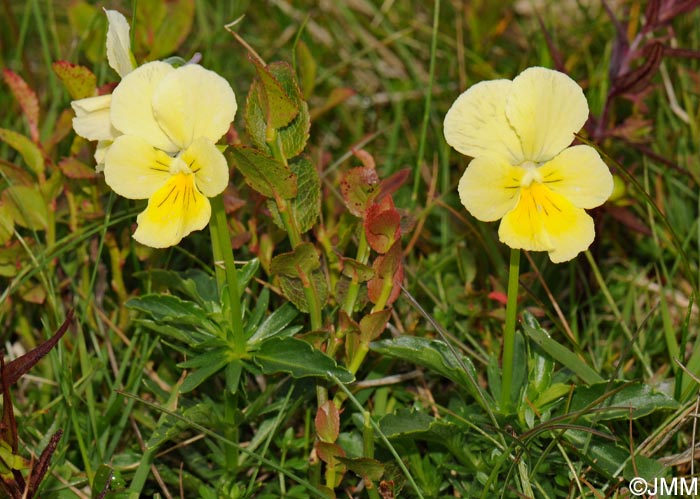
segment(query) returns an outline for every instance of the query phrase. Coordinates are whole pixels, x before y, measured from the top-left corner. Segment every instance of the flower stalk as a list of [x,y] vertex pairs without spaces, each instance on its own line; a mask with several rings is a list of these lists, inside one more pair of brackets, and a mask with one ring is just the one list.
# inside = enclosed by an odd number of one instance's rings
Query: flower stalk
[[515,332],[517,313],[517,303],[519,279],[520,250],[513,248],[510,255],[505,326],[503,343],[502,366],[501,395],[500,405],[503,413],[508,413],[511,407],[512,400],[511,395],[512,386]]
[[243,328],[237,272],[231,246],[223,198],[221,194],[211,198],[212,216],[210,226],[213,253],[215,261],[215,272],[222,302],[224,297],[224,288],[228,287],[228,296],[230,331],[230,338],[235,353],[240,354],[244,353],[246,343]]

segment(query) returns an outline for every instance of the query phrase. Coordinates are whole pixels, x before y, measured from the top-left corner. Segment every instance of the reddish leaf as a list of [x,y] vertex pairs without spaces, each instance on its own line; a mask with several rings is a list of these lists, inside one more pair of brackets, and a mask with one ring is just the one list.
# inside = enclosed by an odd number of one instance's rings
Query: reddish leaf
[[336,441],[339,435],[340,423],[339,416],[339,412],[335,404],[332,400],[328,400],[318,408],[315,418],[315,425],[318,438],[323,442],[332,443]]
[[20,377],[26,373],[43,357],[53,348],[67,330],[73,318],[73,310],[69,310],[65,320],[53,336],[32,350],[2,367],[2,388],[8,387],[14,384]]
[[61,160],[58,165],[63,174],[68,178],[75,179],[91,179],[97,177],[97,174],[94,168],[88,166],[74,157],[68,157]]
[[36,492],[48,469],[51,458],[57,447],[58,442],[62,436],[63,430],[59,429],[51,438],[48,444],[41,454],[38,460],[32,468],[28,478],[28,493],[27,497],[33,497]]
[[386,253],[400,237],[401,233],[400,229],[401,219],[400,213],[395,209],[391,197],[386,197],[379,203],[372,204],[366,212],[366,217],[364,223],[365,234],[367,238],[368,243],[372,249],[382,254]]
[[315,445],[316,450],[319,457],[322,461],[326,463],[330,466],[335,466],[338,462],[337,457],[345,457],[345,453],[341,447],[334,443],[325,442],[317,441]]
[[94,96],[96,88],[96,76],[86,67],[73,64],[67,61],[57,61],[52,64],[52,68],[62,82],[73,99],[81,99]]
[[658,69],[663,57],[665,48],[663,44],[659,42],[653,42],[646,46],[643,52],[644,56],[642,65],[635,69],[626,72],[618,76],[613,80],[613,84],[609,94],[610,97],[630,92],[637,92],[644,89]]
[[399,296],[404,273],[402,262],[401,240],[397,240],[385,255],[378,256],[374,262],[373,266],[377,276],[368,282],[368,296],[371,302],[376,304],[379,300],[385,285],[392,287],[388,298],[386,302],[387,306],[394,302]]
[[352,89],[347,87],[341,87],[339,88],[334,88],[327,98],[326,102],[319,107],[316,107],[310,110],[310,116],[312,121],[314,121],[319,117],[345,101],[357,93]]
[[361,341],[366,344],[368,344],[380,336],[385,329],[391,314],[390,309],[384,309],[367,315],[362,318],[359,325],[361,333]]
[[[0,439],[10,445],[13,454],[18,454],[18,442],[17,427],[14,415],[13,405],[8,383],[3,375],[2,381],[3,395],[3,404],[2,425],[0,428]],[[0,355],[0,369],[4,372],[5,368],[4,357]]]
[[15,97],[19,103],[23,113],[27,119],[31,138],[34,143],[39,144],[39,139],[38,125],[39,119],[39,106],[38,99],[36,94],[19,75],[8,69],[3,69],[3,75],[4,79]]
[[354,215],[358,217],[364,217],[367,210],[379,193],[379,180],[375,168],[361,167],[357,167],[350,170],[344,175],[340,185],[341,194],[349,211]]
[[411,171],[408,167],[393,174],[388,178],[381,181],[380,186],[380,193],[377,199],[378,202],[384,198],[384,197],[389,196],[398,190],[405,182],[409,178]]

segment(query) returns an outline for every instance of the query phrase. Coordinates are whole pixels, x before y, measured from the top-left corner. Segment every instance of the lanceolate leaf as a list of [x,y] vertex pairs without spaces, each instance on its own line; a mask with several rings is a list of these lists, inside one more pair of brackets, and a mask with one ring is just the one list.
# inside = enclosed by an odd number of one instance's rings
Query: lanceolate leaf
[[35,143],[39,144],[39,133],[38,129],[39,115],[39,102],[36,94],[20,76],[8,69],[3,69],[3,76],[6,83],[19,103],[20,107],[28,122],[31,139]]
[[264,196],[271,198],[277,197],[286,199],[294,197],[297,193],[297,176],[284,164],[258,150],[244,146],[237,146],[229,148],[228,152],[231,156],[236,167],[244,176],[247,184]]
[[18,358],[4,365],[2,372],[2,387],[10,386],[16,382],[20,377],[26,373],[43,357],[52,349],[68,329],[73,317],[73,311],[69,310],[63,323],[50,339],[46,340],[34,349],[30,351]]
[[260,366],[264,373],[269,374],[282,372],[287,373],[296,378],[311,377],[327,377],[328,373],[331,373],[344,383],[349,383],[354,380],[354,376],[344,368],[338,366],[335,360],[303,341],[295,338],[274,338],[261,343],[259,349],[253,353],[253,359]]
[[5,129],[0,129],[0,139],[18,152],[19,152],[27,165],[34,174],[39,175],[43,174],[44,170],[44,157],[39,147],[27,137],[11,130]]

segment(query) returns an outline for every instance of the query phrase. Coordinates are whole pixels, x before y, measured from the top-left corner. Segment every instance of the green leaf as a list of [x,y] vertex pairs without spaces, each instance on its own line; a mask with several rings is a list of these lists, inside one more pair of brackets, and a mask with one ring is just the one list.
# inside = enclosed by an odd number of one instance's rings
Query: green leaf
[[285,303],[266,318],[253,334],[248,341],[249,344],[255,344],[273,337],[291,333],[298,330],[295,328],[290,328],[286,327],[299,315],[297,309],[289,303]]
[[258,350],[252,354],[254,360],[266,374],[270,374],[282,372],[290,374],[295,378],[312,377],[326,377],[330,372],[343,383],[349,383],[354,381],[354,376],[344,368],[338,366],[335,360],[303,341],[293,338],[272,338],[261,343]]
[[347,467],[347,469],[353,472],[365,480],[365,482],[374,482],[380,480],[384,473],[384,466],[379,460],[363,457],[355,458],[337,457],[338,461]]
[[299,111],[295,101],[290,97],[282,86],[264,65],[255,58],[250,57],[256,68],[257,74],[257,78],[253,84],[258,86],[257,91],[258,102],[263,112],[267,126],[276,129],[281,128],[289,124]]
[[52,68],[64,85],[72,99],[77,100],[93,96],[96,90],[96,77],[91,70],[83,66],[73,64],[67,61],[57,61],[52,64]]
[[532,327],[527,320],[522,323],[523,329],[527,336],[555,360],[572,371],[582,379],[585,383],[590,384],[604,382],[604,379],[575,354],[565,347],[551,338],[546,330],[539,327]]
[[[309,308],[304,289],[304,282],[300,279],[283,275],[279,275],[280,286],[285,296],[301,311],[305,313],[309,313]],[[317,270],[310,273],[307,277],[311,285],[315,287],[321,306],[325,304],[328,298],[328,286],[325,274],[321,270]]]
[[14,229],[14,220],[10,211],[7,205],[4,201],[0,200],[0,245],[4,245],[12,237]]
[[320,258],[313,244],[306,242],[297,246],[293,251],[281,254],[276,256],[272,259],[270,268],[272,274],[282,275],[290,277],[303,278],[307,274],[320,267]]
[[[301,158],[290,164],[291,171],[297,175],[297,181],[298,185],[297,194],[293,199],[291,203],[292,208],[295,212],[301,233],[305,233],[313,227],[320,213],[321,206],[320,201],[321,185],[318,173],[312,163],[306,158]],[[283,230],[285,228],[277,207],[273,200],[268,200],[267,205],[271,212],[274,223]]]
[[[397,338],[374,342],[370,343],[370,349],[380,354],[404,360],[427,368],[453,381],[463,388],[479,398],[472,381],[476,379],[476,373],[473,365],[468,358],[461,356],[461,362],[455,357],[448,345],[441,341],[409,336],[402,336]],[[464,370],[465,366],[470,371],[471,379]]]
[[170,321],[176,325],[185,325],[192,326],[203,332],[216,337],[222,337],[223,334],[219,327],[210,320],[206,312],[195,302],[184,300],[176,296],[171,295],[153,294],[148,294],[140,297],[132,298],[125,303],[127,307],[133,309],[138,310],[146,314],[157,322],[166,322]]
[[244,176],[247,184],[264,196],[271,198],[279,197],[286,199],[294,197],[297,193],[297,176],[291,171],[289,167],[264,153],[252,148],[240,145],[229,148],[228,152],[237,168]]
[[11,130],[0,128],[0,139],[6,143],[20,154],[31,171],[38,176],[44,173],[45,164],[43,155],[38,146],[27,137]]
[[[163,2],[159,0],[140,0],[137,4],[137,9],[147,4],[158,4],[166,6],[166,14],[155,29],[155,33],[149,37],[149,42],[150,52],[146,58],[148,60],[155,60],[174,53],[187,38],[191,30],[194,18],[194,14],[195,4],[194,0],[172,0],[168,2]],[[137,26],[141,26],[137,20]],[[138,19],[143,20],[145,17]]]
[[307,99],[313,94],[318,67],[318,66],[307,44],[303,41],[299,40],[295,48],[295,53],[297,69],[300,76],[300,85],[303,96]]
[[[287,125],[277,130],[276,136],[279,140],[283,154],[288,159],[295,157],[303,151],[309,136],[310,120],[307,103],[304,101],[295,79],[294,72],[289,64],[282,62],[275,62],[268,65],[266,69],[282,87],[298,111],[296,117]],[[272,155],[272,152],[268,145],[267,124],[265,112],[261,103],[261,84],[254,82],[249,91],[244,115],[247,131],[252,141],[258,148]]]
[[[582,386],[577,387],[574,391],[569,410],[574,412],[586,409],[585,418],[597,421],[638,419],[660,410],[674,410],[679,407],[679,403],[671,397],[653,389],[649,385],[635,382],[614,381],[601,383],[586,387]],[[603,410],[593,410],[599,408]]]
[[213,375],[230,363],[232,359],[228,352],[224,347],[216,350],[211,350],[192,358],[177,365],[181,368],[197,368],[195,371],[188,373],[180,389],[180,393],[186,393],[194,389]]
[[41,230],[45,229],[48,223],[48,207],[46,202],[40,192],[34,187],[18,185],[12,185],[3,191],[2,196],[2,201],[5,205],[15,223],[23,227],[34,230]]
[[571,449],[577,453],[582,459],[609,478],[616,476],[620,467],[630,456],[629,450],[609,441],[602,441],[597,437],[592,437],[589,432],[581,430],[567,430],[564,434],[564,439],[571,444]]

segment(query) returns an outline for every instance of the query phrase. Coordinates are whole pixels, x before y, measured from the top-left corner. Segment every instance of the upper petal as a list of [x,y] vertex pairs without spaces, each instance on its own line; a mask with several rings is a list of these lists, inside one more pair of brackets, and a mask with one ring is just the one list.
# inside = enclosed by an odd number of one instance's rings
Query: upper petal
[[169,168],[172,158],[163,152],[153,148],[150,144],[140,137],[128,135],[122,135],[113,142],[106,153],[104,171],[106,183],[118,194],[124,197],[132,199],[145,199],[150,197],[168,181],[171,176]]
[[575,132],[579,131],[587,120],[589,111],[586,99],[580,86],[568,76],[560,72],[540,67],[533,67],[527,69],[514,79],[512,88],[507,98],[505,110],[509,122],[520,138],[525,159],[537,162],[548,161],[573,142]]
[[523,154],[519,139],[507,120],[505,110],[507,96],[511,90],[513,83],[509,80],[493,80],[478,83],[472,86],[458,97],[446,114],[444,122],[444,135],[447,142],[459,152],[468,156],[475,157],[486,155],[503,157],[513,164],[520,164],[523,159]]
[[541,166],[539,170],[542,175],[543,181],[551,190],[564,196],[576,206],[580,208],[590,209],[601,205],[612,195],[613,185],[613,178],[607,166],[602,160],[596,150],[586,145],[578,145],[566,149],[549,162]]
[[119,132],[112,127],[110,116],[110,108],[112,100],[112,94],[97,96],[72,101],[71,105],[76,115],[73,119],[73,127],[77,134],[89,140],[112,140]]
[[210,219],[211,211],[209,200],[198,191],[192,174],[178,173],[170,178],[149,200],[146,210],[137,217],[138,227],[133,236],[138,242],[156,248],[163,248],[178,244],[182,238],[194,231],[203,229]]
[[482,221],[494,221],[500,219],[508,212],[513,209],[518,201],[520,188],[520,182],[523,175],[523,168],[512,167],[506,160],[480,156],[472,160],[459,182],[458,190],[462,204],[476,218]]
[[177,69],[163,79],[153,96],[154,114],[161,127],[180,149],[185,149],[199,137],[206,137],[216,143],[227,131],[234,118],[237,107],[234,93],[228,82],[216,73],[195,64],[188,64]]
[[535,251],[548,251],[551,260],[556,263],[569,260],[588,248],[594,239],[594,224],[590,216],[582,209],[576,207],[564,197],[552,191],[544,185],[535,182],[528,187],[522,189],[520,199],[515,209],[504,216],[499,228],[499,239],[509,247]]
[[155,90],[164,78],[175,70],[171,65],[157,60],[143,65],[126,75],[115,89],[113,95],[111,109],[111,117],[113,126],[123,133],[138,136],[144,139],[152,146],[171,153],[177,152],[180,148],[172,141],[159,125],[154,116],[152,100]]
[[118,11],[104,9],[108,19],[108,28],[106,40],[107,55],[108,63],[122,78],[132,71],[135,67],[130,48],[130,27],[125,17]]
[[192,145],[182,154],[181,158],[195,175],[195,180],[198,188],[206,197],[213,197],[221,193],[227,187],[229,180],[229,172],[228,165],[224,156],[209,138],[201,137],[194,141]]

